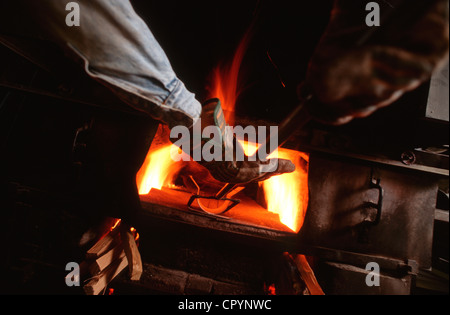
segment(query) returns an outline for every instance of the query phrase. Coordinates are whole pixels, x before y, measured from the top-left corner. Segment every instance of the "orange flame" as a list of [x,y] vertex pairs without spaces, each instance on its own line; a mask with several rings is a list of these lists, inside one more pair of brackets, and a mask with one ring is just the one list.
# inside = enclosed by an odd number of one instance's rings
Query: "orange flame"
[[[269,211],[279,214],[281,222],[297,233],[303,224],[303,220],[308,202],[307,171],[305,168],[308,160],[308,156],[300,152],[280,148],[279,150],[274,152],[269,158],[277,157],[291,160],[296,166],[296,172],[273,177],[266,181],[260,184],[264,191],[267,207]],[[234,116],[236,101],[241,91],[238,88],[238,80],[241,65],[253,31],[254,22],[245,34],[236,51],[232,62],[229,67],[219,67],[215,69],[214,76],[214,87],[211,96],[221,99],[227,122],[230,125],[234,125]],[[247,156],[253,155],[256,151],[259,145],[241,141]]]
[[[263,190],[268,211],[278,214],[281,222],[295,232],[298,232],[302,226],[308,202],[308,189],[307,185],[308,181],[306,164],[309,159],[307,154],[297,151],[280,148],[268,157],[270,158],[281,158],[291,160],[296,166],[296,170],[292,173],[275,176],[259,184],[261,190]],[[149,193],[151,189],[156,189],[160,190],[163,187],[174,187],[174,181],[179,169],[176,162],[171,159],[170,152],[174,148],[172,144],[168,144],[155,150],[150,150],[144,163],[138,174],[137,179],[138,190],[140,195],[144,195]],[[240,140],[246,155],[250,156],[254,154],[260,145]]]
[[171,169],[170,166],[173,162],[170,158],[170,152],[171,146],[169,145],[153,152],[149,152],[143,166],[138,174],[138,188],[139,194],[148,194],[152,188],[161,189],[166,182],[170,181],[170,177],[167,171]]
[[[278,214],[281,222],[295,232],[301,230],[308,202],[308,177],[307,163],[309,159],[307,154],[291,150],[280,148],[272,154],[269,158],[277,157],[291,160],[296,166],[296,170],[292,173],[276,176],[259,184],[264,193],[268,211]],[[224,111],[226,120],[229,125],[234,125],[235,119],[235,108],[237,99],[241,93],[238,83],[240,68],[251,36],[251,27],[240,43],[237,49],[231,64],[227,66],[222,65],[216,68],[213,74],[213,84],[210,88],[210,98],[220,98]],[[170,151],[174,149],[172,144],[167,142],[156,148],[151,148],[143,165],[138,173],[136,179],[140,195],[148,194],[152,188],[159,189],[172,186],[178,170],[170,156]],[[252,156],[260,145],[241,141],[247,156]]]
[[284,174],[279,176],[275,176],[261,183],[264,190],[267,207],[269,211],[279,214],[281,222],[297,233],[301,229],[307,209],[308,201],[308,177],[307,166],[308,156],[301,152],[284,149],[280,149],[278,153],[278,157],[290,160],[296,165],[296,170],[292,173]]
[[113,231],[116,227],[117,229],[117,226],[121,223],[121,219],[116,219],[115,222],[111,228],[110,231]]
[[237,99],[242,91],[238,88],[239,76],[242,62],[250,40],[252,31],[251,27],[245,34],[236,50],[231,64],[224,65],[224,64],[218,66],[213,72],[213,88],[210,87],[210,98],[217,98],[221,100],[222,109],[224,110],[225,118],[228,125],[233,126],[235,121],[235,108]]
[[[304,217],[306,213],[308,201],[308,186],[307,188],[308,178],[307,163],[309,159],[308,154],[288,149],[280,148],[271,154],[268,158],[279,158],[291,160],[297,167],[294,172],[272,177],[272,178],[260,183],[260,187],[264,190],[265,199],[268,211],[279,214],[280,222],[284,224],[297,233],[303,224]],[[259,147],[259,144],[250,143],[246,141],[240,141],[244,149],[245,154],[249,156],[253,155]]]
[[272,284],[268,285],[264,283],[264,288],[268,296],[269,295],[276,295],[276,289],[275,284]]
[[174,162],[171,156],[171,150],[181,150],[173,144],[167,144],[154,150],[150,149],[147,155],[146,160],[137,174],[136,179],[139,195],[145,195],[149,193],[151,189],[156,189],[161,190],[162,187],[174,187],[173,183],[176,175],[182,166],[181,163]]

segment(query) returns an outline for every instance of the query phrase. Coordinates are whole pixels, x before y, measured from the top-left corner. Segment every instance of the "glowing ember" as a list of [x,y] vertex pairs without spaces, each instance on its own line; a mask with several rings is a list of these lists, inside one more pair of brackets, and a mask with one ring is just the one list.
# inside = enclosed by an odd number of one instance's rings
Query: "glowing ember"
[[121,219],[116,219],[115,222],[111,228],[110,231],[112,231],[121,223]]
[[276,288],[274,284],[270,284],[268,287],[265,283],[264,285],[264,288],[268,296],[269,295],[276,295]]

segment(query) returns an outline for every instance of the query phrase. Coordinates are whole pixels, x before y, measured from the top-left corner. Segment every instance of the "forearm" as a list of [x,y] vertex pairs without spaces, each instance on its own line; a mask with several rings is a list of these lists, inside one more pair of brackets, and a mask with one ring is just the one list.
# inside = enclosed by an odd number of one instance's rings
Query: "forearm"
[[9,0],[15,3],[9,8],[15,12],[3,11],[0,16],[6,19],[10,16],[21,17],[20,22],[12,21],[12,26],[1,22],[0,32],[8,34],[8,27],[14,27],[15,22],[21,35],[37,37],[53,41],[68,52],[72,56],[81,60],[84,64],[85,71],[92,77],[107,86],[128,104],[171,126],[180,125],[191,126],[194,119],[200,116],[201,106],[195,97],[177,77],[166,55],[148,27],[134,11],[128,0],[77,0],[80,7],[80,26],[70,27],[66,25],[66,2],[55,0]]

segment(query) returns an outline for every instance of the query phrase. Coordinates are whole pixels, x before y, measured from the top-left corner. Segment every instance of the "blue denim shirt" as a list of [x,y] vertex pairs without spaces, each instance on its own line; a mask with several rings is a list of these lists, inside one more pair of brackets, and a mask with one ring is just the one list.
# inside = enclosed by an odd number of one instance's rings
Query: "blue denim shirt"
[[[84,69],[93,78],[107,86],[128,104],[137,109],[145,112],[155,119],[167,124],[171,127],[178,125],[191,126],[201,113],[201,105],[176,75],[165,53],[146,24],[136,13],[128,0],[78,0],[73,2],[79,5],[80,19],[80,26],[67,26],[65,17],[72,11],[66,11],[66,5],[69,1],[49,0],[15,0],[23,3],[22,10],[28,10],[21,27],[25,32],[36,33],[41,37],[51,40],[73,53],[84,61]],[[22,12],[12,12],[8,14],[19,14]]]

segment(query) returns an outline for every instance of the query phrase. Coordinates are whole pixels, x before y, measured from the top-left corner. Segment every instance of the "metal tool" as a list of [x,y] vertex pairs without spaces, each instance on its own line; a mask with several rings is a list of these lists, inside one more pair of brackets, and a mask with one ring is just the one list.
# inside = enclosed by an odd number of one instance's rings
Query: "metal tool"
[[[201,191],[200,188],[192,176],[189,177],[197,188],[197,193],[191,196],[188,202],[188,209],[194,211],[199,211],[199,209],[207,214],[220,215],[224,214],[240,203],[240,199],[232,199],[232,197],[238,193],[245,188],[245,187],[228,183],[214,196],[207,196],[201,195]],[[207,199],[213,203],[213,207],[209,204],[204,203]],[[193,206],[195,201],[200,208],[198,209]]]
[[[309,113],[307,109],[309,103],[313,101],[313,96],[314,95],[310,94],[285,118],[279,126],[277,135],[271,134],[266,140],[258,149],[252,157],[258,160],[263,161],[267,160],[267,157],[280,147],[285,144],[295,130],[303,128],[306,124],[312,120],[312,118]],[[267,151],[269,144],[273,141],[278,141],[278,147],[271,150]]]

